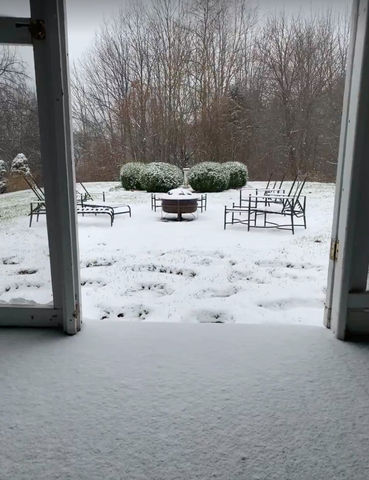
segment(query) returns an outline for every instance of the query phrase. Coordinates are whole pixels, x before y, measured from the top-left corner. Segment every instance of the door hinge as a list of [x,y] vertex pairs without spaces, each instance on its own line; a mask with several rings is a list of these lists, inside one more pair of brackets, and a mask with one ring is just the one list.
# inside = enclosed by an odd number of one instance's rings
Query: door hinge
[[22,23],[18,22],[15,24],[16,28],[28,28],[29,31],[33,39],[42,40],[46,38],[46,33],[45,22],[42,20],[31,20],[31,22],[29,23]]
[[339,242],[338,240],[332,239],[331,243],[330,252],[330,259],[334,261],[335,263],[338,259],[339,249]]

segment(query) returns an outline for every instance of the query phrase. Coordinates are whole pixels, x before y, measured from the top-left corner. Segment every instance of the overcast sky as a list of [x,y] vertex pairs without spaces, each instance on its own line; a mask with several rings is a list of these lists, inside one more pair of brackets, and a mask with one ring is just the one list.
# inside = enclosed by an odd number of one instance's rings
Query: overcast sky
[[[66,0],[67,4],[67,14],[69,45],[69,53],[71,61],[78,60],[89,45],[104,18],[110,16],[112,12],[117,11],[120,5],[125,4],[125,0]],[[260,13],[264,14],[270,11],[285,7],[286,11],[297,12],[301,9],[305,11],[318,11],[326,7],[331,7],[335,10],[342,10],[348,7],[351,9],[352,0],[259,0]],[[0,7],[0,15],[21,16],[29,16],[29,0],[1,0]],[[32,51],[30,47],[21,47],[19,50],[25,60],[32,66]]]

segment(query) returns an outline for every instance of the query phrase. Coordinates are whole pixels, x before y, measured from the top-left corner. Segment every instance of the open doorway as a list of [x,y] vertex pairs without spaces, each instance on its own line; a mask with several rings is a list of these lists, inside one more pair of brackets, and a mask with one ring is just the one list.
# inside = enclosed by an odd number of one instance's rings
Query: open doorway
[[[349,13],[336,5],[336,10],[271,10],[268,5],[239,2],[193,2],[188,5],[157,0],[120,9],[114,4],[103,5],[101,12],[91,11],[91,17],[100,29],[94,38],[93,30],[85,35],[86,50],[82,54],[76,46],[78,20],[82,13],[80,7],[69,5],[70,51],[73,62],[72,71],[74,154],[77,176],[77,208],[80,242],[80,281],[85,317],[98,320],[199,322],[204,323],[289,323],[321,325],[324,306],[341,118],[350,25]],[[295,227],[295,232],[272,229],[255,229],[233,223],[224,231],[224,206],[240,205],[253,192],[264,193],[271,187],[282,195],[294,194],[294,178],[307,176],[301,196],[306,197],[306,225]],[[219,179],[216,186],[197,186],[195,194],[206,195],[206,208],[191,222],[164,222],[162,210],[151,210],[153,192],[158,198],[172,188],[187,186],[181,171],[209,161],[219,166]],[[146,177],[153,179],[163,164],[170,164],[172,170],[163,174],[171,180],[162,187],[140,185],[122,186],[121,167],[128,163],[142,169],[151,168]],[[230,188],[225,165],[228,161],[247,166],[246,184]],[[44,216],[27,231],[27,237],[35,239],[47,228]],[[4,206],[11,200],[13,193],[5,193],[0,199]],[[13,225],[9,227],[13,235],[21,235]],[[243,218],[243,212],[236,212],[235,219]],[[105,13],[107,19],[104,24],[101,13]]]

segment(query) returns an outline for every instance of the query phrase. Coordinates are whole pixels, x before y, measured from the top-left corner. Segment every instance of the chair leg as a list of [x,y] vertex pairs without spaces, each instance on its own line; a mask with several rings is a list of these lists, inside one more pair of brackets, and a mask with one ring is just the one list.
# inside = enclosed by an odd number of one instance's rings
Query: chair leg
[[291,210],[291,221],[292,233],[294,236],[295,231],[294,233],[294,213],[292,208]]
[[29,227],[31,227],[32,221],[32,203],[30,203],[30,215],[29,213],[30,218]]

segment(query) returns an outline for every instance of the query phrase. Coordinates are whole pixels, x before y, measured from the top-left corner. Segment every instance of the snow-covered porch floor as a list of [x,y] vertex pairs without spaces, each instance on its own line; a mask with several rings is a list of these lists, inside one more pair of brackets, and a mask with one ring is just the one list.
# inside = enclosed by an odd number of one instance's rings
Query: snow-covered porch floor
[[226,324],[142,323],[85,321],[82,332],[72,338],[55,331],[5,329],[0,332],[0,375],[1,395],[0,480],[77,480],[190,480],[194,479],[255,480],[367,479],[369,470],[369,345],[337,342],[330,331],[318,327],[300,326]]

